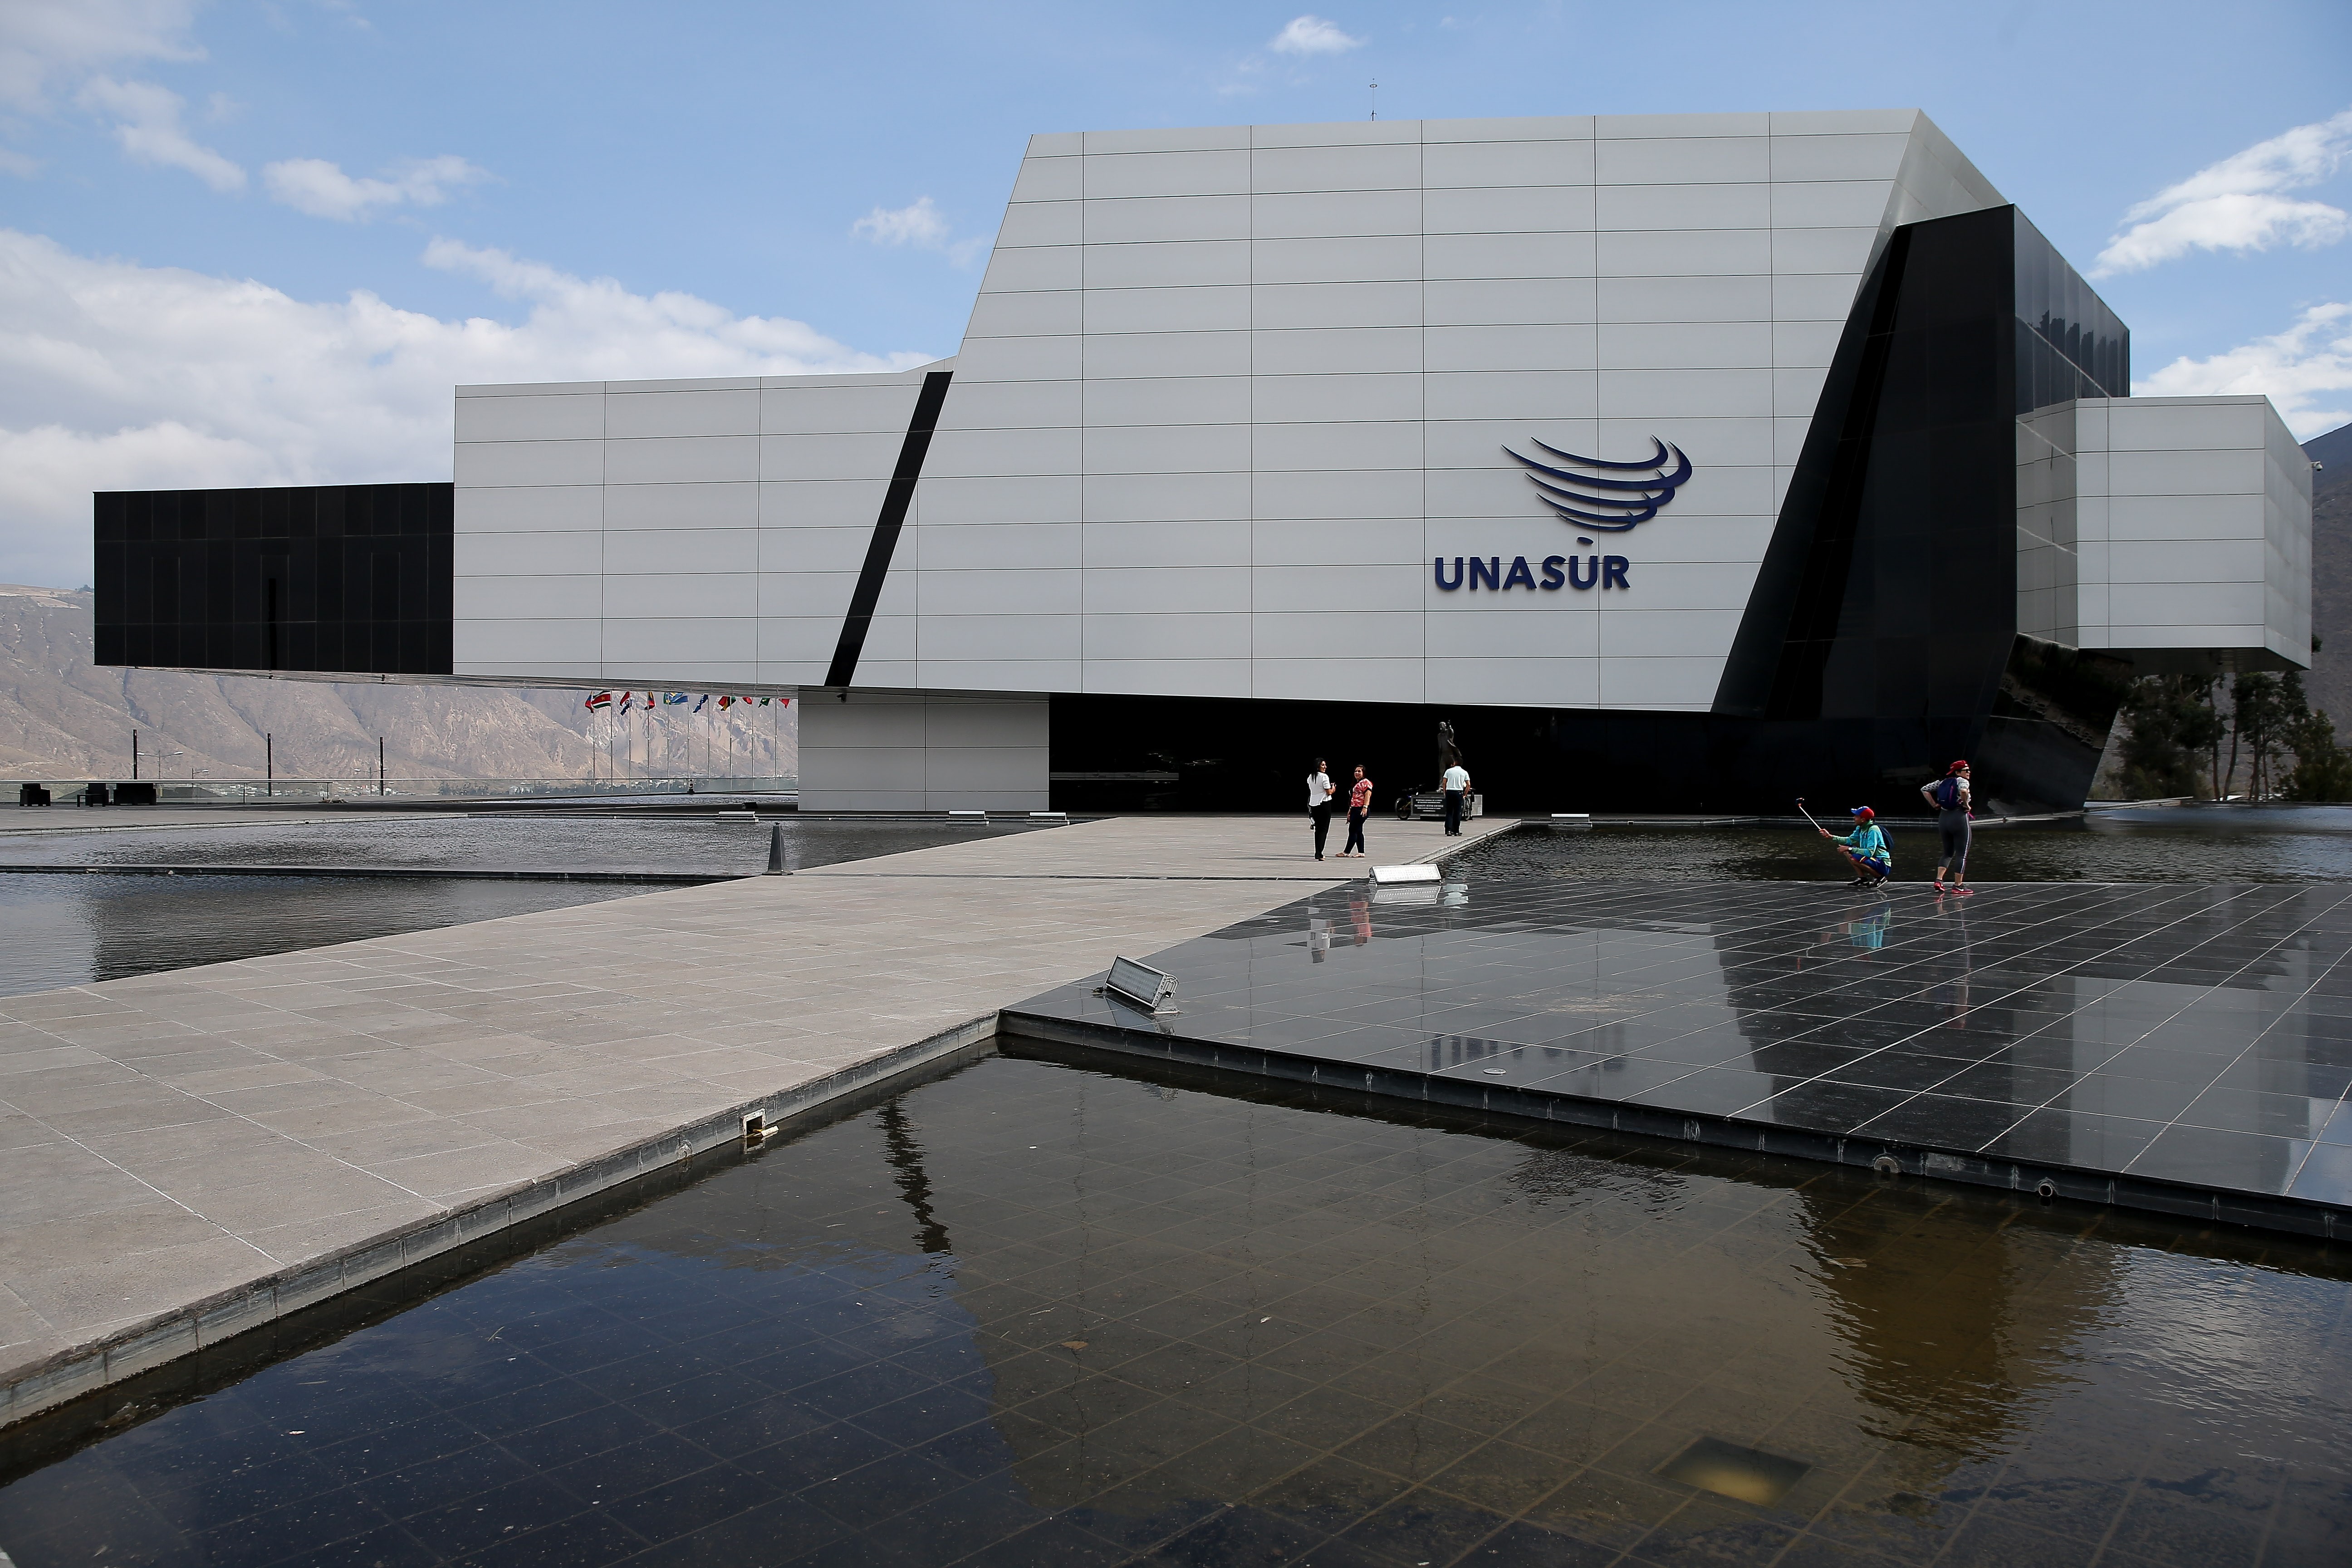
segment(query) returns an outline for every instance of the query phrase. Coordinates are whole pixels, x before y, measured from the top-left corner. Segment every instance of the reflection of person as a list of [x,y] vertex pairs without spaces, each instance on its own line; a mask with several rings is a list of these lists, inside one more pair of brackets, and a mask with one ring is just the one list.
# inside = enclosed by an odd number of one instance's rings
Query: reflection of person
[[1371,906],[1367,899],[1358,896],[1349,899],[1349,911],[1354,945],[1360,946],[1367,945],[1372,938]]
[[1310,962],[1319,963],[1326,961],[1331,946],[1331,922],[1327,919],[1310,917],[1307,943]]
[[1884,948],[1891,921],[1892,910],[1881,907],[1854,921],[1846,922],[1843,928],[1851,944],[1858,948],[1874,951]]
[[1972,890],[1964,885],[1965,867],[1972,833],[1972,796],[1969,764],[1964,759],[1953,762],[1945,778],[1922,786],[1922,794],[1937,811],[1941,840],[1941,855],[1934,884],[1937,893],[1946,893],[1948,870],[1949,891],[1959,896],[1972,896]]
[[1360,764],[1355,770],[1348,807],[1348,835],[1340,858],[1364,858],[1368,855],[1363,828],[1370,808],[1374,786]]
[[1308,811],[1312,824],[1315,858],[1319,861],[1324,858],[1332,806],[1333,785],[1326,772],[1326,762],[1318,757],[1307,782]]
[[1821,933],[1817,941],[1822,944],[1832,943],[1842,937],[1853,947],[1873,951],[1884,949],[1892,921],[1892,909],[1880,906],[1859,917]]
[[1843,837],[1830,835],[1825,828],[1820,829],[1822,836],[1834,844],[1857,874],[1851,885],[1858,887],[1875,887],[1891,874],[1891,855],[1883,831],[1874,825],[1874,811],[1867,805],[1852,808],[1850,815],[1857,821],[1853,831]]
[[1965,1027],[1970,1016],[1971,1001],[1970,983],[1973,968],[1972,946],[1965,906],[1952,906],[1948,921],[1957,921],[1957,939],[1948,930],[1942,963],[1957,966],[1957,973],[1943,988],[1948,1010],[1943,1026],[1948,1028]]
[[1445,830],[1446,836],[1459,836],[1466,792],[1471,782],[1465,769],[1457,762],[1446,769],[1443,775]]

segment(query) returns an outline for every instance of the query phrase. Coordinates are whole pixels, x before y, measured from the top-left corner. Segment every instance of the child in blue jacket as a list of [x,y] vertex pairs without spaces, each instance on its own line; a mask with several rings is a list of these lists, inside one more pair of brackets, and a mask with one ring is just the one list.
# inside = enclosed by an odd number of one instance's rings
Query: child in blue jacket
[[1853,832],[1843,837],[1830,835],[1824,827],[1821,836],[1840,847],[1840,851],[1858,873],[1852,886],[1874,888],[1891,875],[1891,855],[1884,832],[1874,825],[1874,811],[1866,805],[1853,808],[1850,815],[1857,821]]

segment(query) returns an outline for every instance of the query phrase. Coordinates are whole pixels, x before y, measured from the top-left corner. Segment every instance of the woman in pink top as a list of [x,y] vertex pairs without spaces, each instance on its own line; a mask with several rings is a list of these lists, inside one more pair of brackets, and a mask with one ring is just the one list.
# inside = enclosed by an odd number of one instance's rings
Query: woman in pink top
[[1349,829],[1347,840],[1339,858],[1365,858],[1368,854],[1363,833],[1364,824],[1370,813],[1374,786],[1360,764],[1354,769],[1354,779],[1349,800],[1348,818]]

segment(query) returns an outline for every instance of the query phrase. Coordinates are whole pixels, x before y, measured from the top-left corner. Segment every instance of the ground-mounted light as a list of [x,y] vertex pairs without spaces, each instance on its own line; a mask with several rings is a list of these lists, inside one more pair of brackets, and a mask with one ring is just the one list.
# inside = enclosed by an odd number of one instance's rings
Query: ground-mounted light
[[1175,976],[1124,957],[1116,957],[1106,977],[1104,991],[1108,994],[1154,1014],[1168,1010],[1176,992]]
[[1803,1462],[1708,1436],[1701,1436],[1655,1472],[1665,1478],[1738,1500],[1762,1506],[1775,1504],[1812,1467]]

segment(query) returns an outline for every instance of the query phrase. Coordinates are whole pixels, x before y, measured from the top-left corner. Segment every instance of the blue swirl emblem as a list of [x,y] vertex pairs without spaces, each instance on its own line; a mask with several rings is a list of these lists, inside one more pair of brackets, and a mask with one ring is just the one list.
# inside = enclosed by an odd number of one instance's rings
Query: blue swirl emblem
[[1573,468],[1528,457],[1507,447],[1503,449],[1528,470],[1528,476],[1546,503],[1564,520],[1580,528],[1603,531],[1625,531],[1654,517],[1669,503],[1695,469],[1681,450],[1653,436],[1653,457],[1640,461],[1617,462],[1580,456],[1535,439],[1530,444]]

